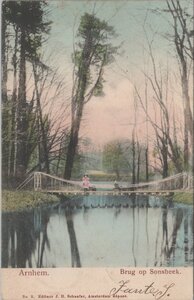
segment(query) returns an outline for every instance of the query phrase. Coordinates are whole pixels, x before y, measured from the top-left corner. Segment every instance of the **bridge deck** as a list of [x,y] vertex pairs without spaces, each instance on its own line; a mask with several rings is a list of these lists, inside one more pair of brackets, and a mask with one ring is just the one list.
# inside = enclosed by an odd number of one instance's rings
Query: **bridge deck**
[[170,190],[172,191],[166,190],[143,190],[125,191],[112,191],[114,190],[104,191],[100,190],[94,191],[73,190],[50,190],[44,191],[43,189],[43,192],[46,192],[51,194],[60,195],[97,195],[101,196],[106,195],[111,195],[116,196],[127,195],[129,196],[133,194],[140,195],[170,195],[175,194],[173,193],[178,191],[176,190]]

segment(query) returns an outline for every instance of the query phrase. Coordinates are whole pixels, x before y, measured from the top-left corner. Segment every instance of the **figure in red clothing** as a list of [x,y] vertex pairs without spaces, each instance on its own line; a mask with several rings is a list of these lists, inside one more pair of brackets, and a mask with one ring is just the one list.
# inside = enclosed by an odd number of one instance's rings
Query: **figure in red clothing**
[[89,178],[88,175],[84,175],[82,179],[83,185],[84,190],[89,190],[90,184]]

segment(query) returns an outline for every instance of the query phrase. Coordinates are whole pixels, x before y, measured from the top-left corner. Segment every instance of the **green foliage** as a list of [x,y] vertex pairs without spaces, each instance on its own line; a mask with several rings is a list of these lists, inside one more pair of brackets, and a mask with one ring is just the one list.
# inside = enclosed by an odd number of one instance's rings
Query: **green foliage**
[[[87,90],[93,86],[95,82],[92,92],[92,95],[97,96],[103,96],[103,75],[101,69],[108,64],[112,63],[114,60],[114,55],[117,53],[118,47],[113,47],[109,41],[109,40],[115,36],[115,32],[112,26],[109,26],[106,21],[102,21],[93,15],[86,13],[81,17],[81,20],[77,35],[80,40],[77,44],[77,49],[73,55],[72,59],[77,69],[76,73],[79,78],[85,75],[87,80],[86,84]],[[98,79],[95,83],[96,77]]]
[[96,17],[92,14],[85,13],[81,18],[80,27],[79,25],[78,35],[82,36],[83,40],[84,39],[86,38],[88,34],[88,30],[90,30],[92,37],[97,40],[102,40],[102,41],[106,40],[106,38],[108,34],[113,35],[115,35],[115,31],[114,31],[113,27],[108,25],[107,22],[103,21],[102,21]]
[[105,95],[103,91],[103,86],[104,88],[103,84],[104,80],[102,79],[100,79],[98,83],[97,83],[93,92],[93,95],[96,97],[103,97]]
[[[121,139],[119,140],[113,140],[108,143],[104,146],[103,153],[103,168],[108,172],[114,172],[116,175],[117,179],[123,175],[124,177],[128,176],[130,179],[133,171],[133,150],[134,152],[134,149],[136,153],[134,162],[136,173],[139,165],[139,180],[144,182],[146,175],[145,171],[146,169],[145,152],[146,150],[144,145],[139,143],[139,147],[130,140],[128,139]],[[139,159],[138,161],[138,157],[139,155]],[[135,145],[135,149],[134,148]]]
[[110,142],[105,145],[103,153],[103,165],[106,170],[110,172],[114,172],[116,174],[117,178],[118,180],[121,172],[129,172],[129,168],[126,156],[126,153],[127,149],[124,149],[123,145],[121,141],[116,140]]
[[49,34],[51,22],[46,20],[46,10],[48,5],[46,1],[4,1],[2,5],[3,13],[7,23],[12,25],[18,28],[21,33],[21,31],[25,32],[25,45],[26,55],[29,59],[33,57],[38,57],[38,51],[42,45],[43,39],[43,34]]

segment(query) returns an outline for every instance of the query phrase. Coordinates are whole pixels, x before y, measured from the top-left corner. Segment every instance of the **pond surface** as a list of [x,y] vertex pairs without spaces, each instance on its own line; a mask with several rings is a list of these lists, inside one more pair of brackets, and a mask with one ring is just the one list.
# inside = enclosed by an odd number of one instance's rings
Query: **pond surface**
[[48,207],[37,208],[29,211],[18,213],[2,213],[2,267],[123,267],[186,266],[191,266],[193,262],[193,215],[192,206],[174,204],[166,200],[150,196],[137,196],[132,198],[128,196],[97,196],[93,195],[61,200],[59,204]]

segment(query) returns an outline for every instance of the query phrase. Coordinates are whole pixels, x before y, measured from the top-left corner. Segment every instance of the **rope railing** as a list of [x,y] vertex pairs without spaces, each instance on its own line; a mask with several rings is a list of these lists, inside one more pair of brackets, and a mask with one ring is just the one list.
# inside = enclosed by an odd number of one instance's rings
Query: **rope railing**
[[175,175],[173,175],[171,176],[163,179],[147,182],[138,183],[134,184],[130,184],[129,187],[135,187],[133,188],[139,187],[154,186],[152,185],[156,186],[162,183],[170,182],[171,180],[175,180],[179,178],[183,177],[183,173],[179,173]]
[[82,187],[82,184],[76,181],[63,179],[57,176],[52,175],[42,172],[35,172],[34,175],[34,189],[37,190],[41,190],[48,189],[46,190],[57,189],[63,189],[65,188],[67,190],[73,189],[75,187],[79,189]]
[[69,184],[70,184],[80,187],[83,185],[77,181],[69,180],[64,179],[57,176],[48,174],[43,172],[36,172],[34,173],[38,173],[46,177],[57,180],[64,183]]
[[30,175],[16,188],[16,190],[20,190],[26,186],[31,180],[34,180],[34,173]]
[[185,175],[183,185],[183,189],[189,190],[193,190],[194,186],[193,176],[190,174],[185,173]]

